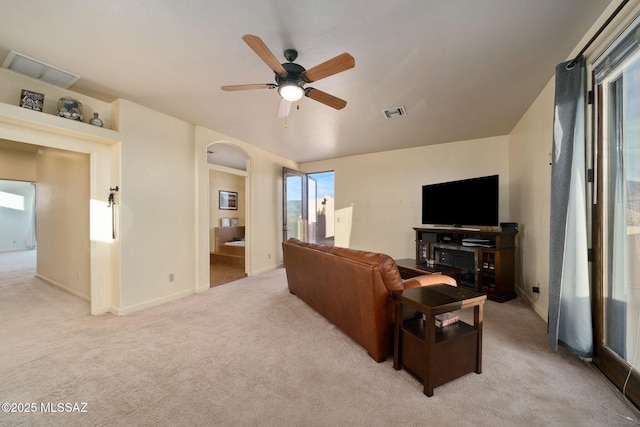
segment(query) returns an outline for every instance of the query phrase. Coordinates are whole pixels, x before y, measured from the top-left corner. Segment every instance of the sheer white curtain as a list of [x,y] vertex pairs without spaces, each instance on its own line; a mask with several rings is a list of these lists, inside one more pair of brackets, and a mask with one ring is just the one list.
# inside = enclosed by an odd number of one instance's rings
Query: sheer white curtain
[[593,353],[593,339],[588,261],[585,168],[585,105],[584,60],[571,67],[569,62],[559,64],[556,69],[556,81],[551,190],[550,265],[549,290],[549,344],[555,351],[560,343],[576,355],[589,358]]

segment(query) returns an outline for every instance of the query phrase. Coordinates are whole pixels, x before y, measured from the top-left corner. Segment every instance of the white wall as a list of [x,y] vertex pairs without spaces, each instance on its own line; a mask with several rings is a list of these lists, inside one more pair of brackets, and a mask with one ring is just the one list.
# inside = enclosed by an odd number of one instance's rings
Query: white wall
[[[210,170],[210,194],[209,199],[210,227],[221,227],[221,218],[234,218],[238,219],[240,225],[245,225],[245,208],[246,206],[244,185],[245,181],[245,177],[241,175],[237,175],[216,170]],[[219,209],[219,190],[237,192],[238,194],[238,210],[223,210]]]
[[[541,318],[547,320],[548,306],[549,251],[551,159],[552,135],[555,85],[553,79],[545,88],[509,136],[510,148],[509,162],[511,181],[511,209],[513,221],[519,223],[519,231],[518,235],[519,249],[516,262],[520,285],[517,290],[518,294],[527,299]],[[540,286],[540,295],[533,294],[532,286]]]
[[500,174],[500,221],[511,221],[509,198],[508,138],[504,136],[407,149],[305,163],[300,166],[304,172],[335,170],[336,245],[347,245],[352,248],[383,252],[395,258],[411,258],[415,256],[415,232],[412,227],[421,226],[421,185],[445,181],[462,179],[496,174]]
[[34,182],[36,181],[36,158],[34,150],[18,150],[6,148],[0,148],[0,179]]
[[37,186],[36,205],[38,252],[37,263],[37,272],[40,277],[88,301],[91,297],[90,280],[90,247],[89,243],[90,169],[89,158],[87,154],[44,147],[39,150],[37,158]]
[[124,100],[120,100],[118,126],[122,140],[121,151],[119,192],[120,210],[120,314],[131,312],[195,292],[195,215],[194,128],[190,124]]

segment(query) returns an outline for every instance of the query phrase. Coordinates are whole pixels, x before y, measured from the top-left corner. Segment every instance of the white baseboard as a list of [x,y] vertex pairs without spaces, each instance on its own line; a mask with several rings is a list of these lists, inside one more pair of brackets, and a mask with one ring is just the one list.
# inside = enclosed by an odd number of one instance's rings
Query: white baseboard
[[99,315],[106,314],[112,312],[113,308],[108,306],[104,307],[99,307],[96,312],[97,313],[91,313],[94,315]]
[[111,312],[116,315],[120,316],[130,314],[141,310],[159,305],[175,300],[194,294],[193,289],[190,289],[182,291],[159,298],[148,301],[138,304],[123,308],[111,307]]
[[59,288],[85,301],[90,303],[90,297],[87,296],[82,294],[77,291],[57,282],[39,274],[36,274],[36,278],[37,277],[42,280],[51,285]]
[[278,265],[273,265],[265,267],[261,269],[254,271],[252,275],[251,273],[251,276],[255,276],[261,274],[278,269],[279,268],[283,267],[283,264],[276,264]]
[[211,285],[207,283],[208,284],[199,285],[196,289],[196,293],[199,293],[204,292],[210,289],[211,287]]

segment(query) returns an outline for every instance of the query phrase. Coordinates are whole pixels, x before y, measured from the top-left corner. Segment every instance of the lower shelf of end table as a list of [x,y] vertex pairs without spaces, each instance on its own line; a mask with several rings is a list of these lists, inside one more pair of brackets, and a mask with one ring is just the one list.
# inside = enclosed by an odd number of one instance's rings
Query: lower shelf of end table
[[[483,306],[487,296],[469,289],[442,284],[438,284],[392,292],[395,308],[394,335],[394,368],[406,370],[423,382],[424,392],[427,396],[433,396],[433,388],[472,372],[481,374]],[[436,315],[469,308],[473,308],[473,326],[460,320],[442,328],[436,326]],[[412,317],[407,319],[405,314]],[[412,316],[417,311],[418,315]]]
[[[478,330],[462,321],[441,328],[435,327],[435,341],[433,349],[433,368],[432,387],[437,387],[469,373],[477,371]],[[426,346],[424,344],[425,336],[425,319],[415,319],[404,323],[400,330],[401,337],[400,362],[402,368],[406,370],[423,383],[426,378],[427,365],[424,361],[428,358]]]

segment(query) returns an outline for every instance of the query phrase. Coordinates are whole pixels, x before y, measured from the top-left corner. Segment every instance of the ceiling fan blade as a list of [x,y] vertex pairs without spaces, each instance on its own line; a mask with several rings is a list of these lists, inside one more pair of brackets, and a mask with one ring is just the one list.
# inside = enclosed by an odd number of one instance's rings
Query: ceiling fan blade
[[222,91],[237,91],[243,90],[266,89],[272,89],[277,87],[277,84],[267,83],[265,84],[251,84],[239,85],[221,86]]
[[293,103],[282,98],[281,99],[277,115],[278,118],[284,118],[288,117],[289,114]]
[[310,83],[330,76],[355,67],[355,60],[349,53],[344,53],[333,58],[303,72],[301,76],[305,82]]
[[306,88],[305,91],[305,96],[322,103],[330,107],[340,110],[346,106],[347,102],[341,99],[329,94],[319,90],[312,88]]
[[287,75],[287,72],[278,60],[268,48],[264,42],[258,37],[253,35],[248,34],[241,37],[253,51],[277,74],[283,75]]

